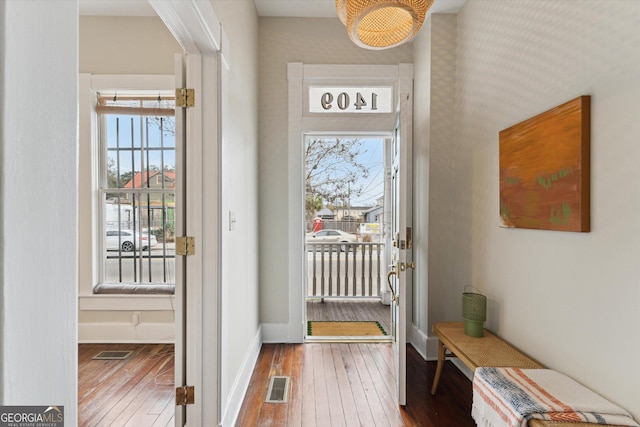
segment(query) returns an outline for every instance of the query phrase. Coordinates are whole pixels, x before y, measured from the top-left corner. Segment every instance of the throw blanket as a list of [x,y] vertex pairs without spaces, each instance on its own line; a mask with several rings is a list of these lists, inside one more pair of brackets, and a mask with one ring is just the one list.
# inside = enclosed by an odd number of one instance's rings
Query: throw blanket
[[493,368],[482,367],[476,369],[473,381],[473,399],[472,416],[479,427],[526,427],[529,419],[554,420],[630,426],[639,426],[626,411],[568,377],[554,370],[540,369]]

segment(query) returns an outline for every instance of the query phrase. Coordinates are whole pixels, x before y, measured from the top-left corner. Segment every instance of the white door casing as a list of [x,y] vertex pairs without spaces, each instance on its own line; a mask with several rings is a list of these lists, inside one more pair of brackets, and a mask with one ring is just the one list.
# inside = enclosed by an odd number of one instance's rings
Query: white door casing
[[[149,0],[151,5],[184,50],[186,55],[178,55],[176,59],[177,85],[195,89],[195,106],[187,109],[184,119],[183,131],[189,143],[181,154],[177,153],[177,161],[185,170],[185,186],[177,190],[176,198],[182,197],[184,210],[176,212],[176,233],[195,237],[195,254],[176,261],[176,365],[175,372],[176,386],[189,385],[195,387],[195,404],[176,407],[175,425],[196,427],[206,425],[220,425],[221,415],[220,381],[221,361],[219,357],[220,341],[220,318],[221,268],[220,255],[221,205],[220,198],[221,180],[220,167],[221,109],[223,109],[220,82],[221,69],[227,64],[221,51],[222,40],[225,36],[209,2],[198,0]],[[177,118],[176,135],[180,131]]]
[[[408,155],[411,151],[413,64],[385,65],[316,65],[297,63],[288,63],[289,127],[288,175],[289,225],[288,275],[289,279],[289,317],[287,341],[301,343],[304,339],[305,299],[304,288],[300,283],[305,283],[304,231],[304,170],[303,143],[305,135],[314,134],[328,135],[332,134],[347,135],[373,135],[391,138],[397,128],[402,134],[403,151],[400,161],[402,175],[409,173],[402,181],[402,220],[399,225],[404,228],[411,227],[411,170]],[[392,85],[394,89],[394,108],[391,112],[378,114],[344,113],[313,113],[309,111],[309,86],[346,86],[387,85]],[[411,318],[411,300],[406,285],[412,275],[410,271],[403,271],[398,277],[401,302],[396,333],[397,341],[394,346],[396,351],[398,388],[398,403],[404,405],[406,400],[406,321]],[[398,255],[401,262],[406,262],[408,250],[401,250]]]

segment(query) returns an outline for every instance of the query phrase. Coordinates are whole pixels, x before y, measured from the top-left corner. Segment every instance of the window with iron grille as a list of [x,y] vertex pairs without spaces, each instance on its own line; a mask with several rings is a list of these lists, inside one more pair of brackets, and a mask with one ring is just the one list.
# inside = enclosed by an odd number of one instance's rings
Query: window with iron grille
[[176,163],[174,100],[172,96],[125,96],[98,94],[96,110],[100,124],[99,138],[100,142],[99,195],[101,205],[99,223],[102,242],[101,277],[100,284],[93,290],[98,293],[173,293],[175,281],[175,234],[174,229],[175,207]]

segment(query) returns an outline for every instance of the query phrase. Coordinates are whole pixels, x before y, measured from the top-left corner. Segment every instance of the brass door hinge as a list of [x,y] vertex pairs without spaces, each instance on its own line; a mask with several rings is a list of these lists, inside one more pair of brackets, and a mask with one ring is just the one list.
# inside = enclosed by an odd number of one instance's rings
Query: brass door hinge
[[193,107],[195,104],[195,93],[194,89],[177,88],[175,98],[175,107]]
[[194,386],[184,386],[176,388],[176,405],[182,406],[183,405],[189,405],[195,403],[195,390]]
[[186,256],[195,254],[195,237],[183,236],[185,237],[176,237],[175,242],[175,251],[176,255]]

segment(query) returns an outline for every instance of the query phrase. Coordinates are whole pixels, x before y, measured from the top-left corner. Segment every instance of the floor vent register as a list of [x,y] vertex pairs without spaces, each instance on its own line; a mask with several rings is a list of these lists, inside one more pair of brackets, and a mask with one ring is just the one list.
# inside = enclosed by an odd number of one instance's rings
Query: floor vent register
[[267,395],[266,403],[286,403],[287,401],[290,378],[287,376],[273,376],[270,380]]
[[123,360],[128,358],[134,351],[103,351],[91,358],[94,360]]

